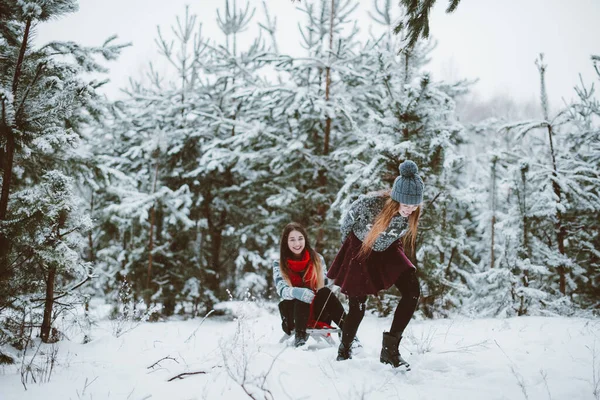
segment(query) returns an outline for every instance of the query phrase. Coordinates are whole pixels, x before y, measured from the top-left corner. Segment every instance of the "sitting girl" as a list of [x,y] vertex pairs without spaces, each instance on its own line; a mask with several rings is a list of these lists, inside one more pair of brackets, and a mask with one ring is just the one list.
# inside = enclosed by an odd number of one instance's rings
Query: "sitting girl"
[[345,310],[338,299],[325,284],[326,265],[323,257],[314,251],[309,243],[306,231],[302,225],[292,222],[285,227],[281,236],[280,247],[280,259],[273,262],[273,276],[277,292],[283,300],[278,304],[282,320],[282,328],[289,336],[294,329],[295,337],[294,345],[298,347],[304,345],[308,339],[307,328],[319,328],[328,327],[333,321],[341,330],[346,315]]

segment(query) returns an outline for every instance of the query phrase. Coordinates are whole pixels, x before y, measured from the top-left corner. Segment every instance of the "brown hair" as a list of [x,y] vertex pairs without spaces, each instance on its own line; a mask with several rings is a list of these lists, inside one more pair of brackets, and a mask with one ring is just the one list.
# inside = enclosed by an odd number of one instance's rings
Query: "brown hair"
[[[393,217],[398,213],[400,204],[396,201],[392,199],[390,195],[391,191],[390,190],[376,193],[385,199],[384,207],[375,219],[371,228],[363,241],[359,253],[359,257],[366,258],[372,250],[373,245],[378,237],[389,225]],[[418,222],[420,217],[421,205],[409,216],[408,225],[408,229],[402,239],[403,248],[413,255],[418,228]]]
[[289,277],[290,271],[286,260],[292,258],[294,254],[290,251],[288,244],[288,236],[293,231],[298,231],[304,236],[305,242],[305,249],[309,252],[310,260],[314,268],[307,267],[303,280],[310,283],[311,289],[319,289],[324,286],[323,267],[320,258],[310,244],[306,230],[302,225],[295,222],[291,222],[285,226],[282,233],[280,243],[280,269],[282,276],[289,285],[292,286]]

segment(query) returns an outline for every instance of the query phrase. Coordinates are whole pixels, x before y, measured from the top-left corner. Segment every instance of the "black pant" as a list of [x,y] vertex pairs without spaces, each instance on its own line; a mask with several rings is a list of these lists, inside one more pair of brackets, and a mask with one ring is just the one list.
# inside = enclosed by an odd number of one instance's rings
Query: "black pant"
[[[402,274],[394,284],[400,291],[402,296],[396,308],[391,328],[390,333],[401,336],[414,313],[417,305],[420,294],[420,288],[417,276],[414,269]],[[365,313],[365,304],[368,296],[356,296],[358,297],[349,296],[349,310],[343,330],[342,341],[345,345],[349,345],[354,338]]]
[[[323,287],[317,292],[313,301],[313,318],[319,321],[330,325],[334,323],[342,329],[346,315],[345,311],[338,298],[327,287]],[[310,310],[310,304],[295,299],[293,300],[284,300],[279,303],[279,308],[282,320],[282,328],[289,336],[293,330],[300,331],[306,331]]]

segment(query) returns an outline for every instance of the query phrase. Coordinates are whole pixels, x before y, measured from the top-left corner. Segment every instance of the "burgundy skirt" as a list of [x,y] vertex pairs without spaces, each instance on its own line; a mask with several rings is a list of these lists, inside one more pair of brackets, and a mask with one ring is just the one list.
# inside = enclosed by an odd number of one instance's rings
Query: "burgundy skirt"
[[405,254],[400,239],[391,244],[387,249],[381,252],[373,251],[364,259],[359,259],[357,256],[362,244],[352,231],[346,239],[328,271],[327,277],[333,280],[335,284],[341,288],[341,292],[349,296],[360,296],[377,294],[379,291],[387,289],[393,285],[403,273],[412,269],[416,269]]

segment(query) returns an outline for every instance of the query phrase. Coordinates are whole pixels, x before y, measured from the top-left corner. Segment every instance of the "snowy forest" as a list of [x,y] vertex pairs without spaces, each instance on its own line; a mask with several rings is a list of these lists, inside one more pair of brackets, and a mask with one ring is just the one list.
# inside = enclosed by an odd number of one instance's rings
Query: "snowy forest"
[[[94,339],[92,304],[100,302],[110,307],[109,319],[150,324],[173,320],[212,318],[226,313],[219,304],[232,301],[277,303],[271,267],[278,255],[281,230],[290,220],[306,225],[314,247],[330,264],[340,247],[339,219],[360,194],[390,188],[404,159],[416,161],[426,188],[415,254],[411,258],[418,271],[422,291],[416,314],[422,319],[539,317],[597,317],[600,302],[600,100],[594,87],[600,83],[600,54],[588,56],[599,81],[579,81],[574,102],[549,105],[545,72],[549,66],[541,53],[533,66],[539,73],[539,102],[533,107],[514,110],[472,105],[464,101],[474,81],[435,81],[426,70],[433,44],[421,36],[411,42],[411,25],[397,25],[406,8],[388,0],[373,0],[371,15],[374,29],[366,34],[355,22],[356,0],[321,0],[295,2],[303,19],[297,38],[305,55],[286,55],[287,43],[278,43],[276,17],[265,2],[256,7],[245,2],[224,0],[216,17],[222,36],[206,36],[199,17],[188,9],[174,10],[171,25],[159,26],[155,39],[162,61],[171,67],[166,75],[149,63],[143,76],[132,76],[120,100],[110,100],[100,93],[109,61],[116,62],[129,45],[112,36],[96,47],[83,46],[75,40],[32,45],[36,25],[77,11],[78,1],[9,0],[0,2],[0,364],[16,364],[36,340],[48,344],[67,340],[61,320],[73,321],[86,344]],[[379,318],[393,313],[398,293],[393,288],[369,299],[368,310]],[[247,44],[250,25],[257,35]]]

